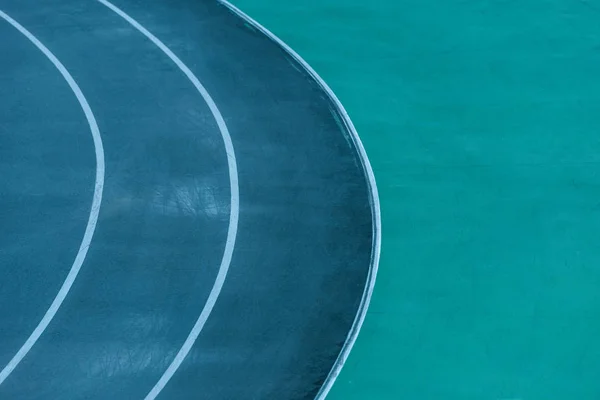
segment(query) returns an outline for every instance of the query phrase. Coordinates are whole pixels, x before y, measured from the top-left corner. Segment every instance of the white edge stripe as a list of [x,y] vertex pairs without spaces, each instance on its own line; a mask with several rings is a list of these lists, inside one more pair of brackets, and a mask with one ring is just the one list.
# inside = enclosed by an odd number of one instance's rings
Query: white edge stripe
[[89,217],[83,238],[73,264],[58,293],[43,317],[26,341],[0,373],[0,384],[2,384],[32,348],[53,319],[69,292],[79,272],[84,261],[91,243],[97,222],[102,199],[105,169],[103,144],[98,126],[92,111],[86,99],[78,85],[68,71],[52,52],[47,48],[32,34],[7,14],[0,10],[0,17],[9,23],[34,44],[54,65],[62,75],[79,101],[91,130],[95,149],[96,165],[96,171],[95,184],[92,204]]
[[166,45],[134,19],[107,0],[96,0],[120,16],[151,41],[173,61],[192,83],[204,99],[216,121],[222,136],[226,152],[230,178],[231,206],[228,230],[224,252],[217,276],[206,303],[200,315],[184,343],[173,360],[159,380],[147,395],[144,400],[152,400],[157,397],[178,369],[188,354],[209,317],[221,291],[227,275],[233,254],[238,227],[239,211],[239,191],[237,165],[233,144],[227,127],[222,115],[214,101],[206,89],[192,72]]
[[286,51],[314,78],[328,95],[339,111],[358,151],[370,188],[370,192],[373,223],[373,239],[371,264],[365,288],[358,311],[348,336],[333,367],[317,395],[315,400],[323,400],[327,396],[345,363],[350,353],[364,322],[372,296],[378,271],[381,248],[381,215],[378,191],[373,171],[365,149],[359,136],[347,112],[338,98],[329,86],[305,60],[288,45],[266,28],[235,6],[226,0],[217,0],[225,6],[271,39]]

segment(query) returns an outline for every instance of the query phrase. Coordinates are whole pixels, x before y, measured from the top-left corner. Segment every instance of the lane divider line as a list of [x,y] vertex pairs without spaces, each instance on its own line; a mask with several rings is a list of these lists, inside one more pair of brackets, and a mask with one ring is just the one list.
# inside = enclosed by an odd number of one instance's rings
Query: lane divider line
[[85,232],[76,257],[66,278],[50,306],[34,330],[22,346],[0,373],[0,385],[6,380],[40,338],[60,308],[72,287],[81,269],[92,241],[100,210],[104,185],[105,171],[104,151],[100,131],[91,108],[77,83],[65,67],[52,52],[31,33],[6,13],[0,10],[0,17],[14,27],[39,49],[59,71],[75,95],[84,113],[91,131],[95,150],[96,166],[95,184],[92,204]]
[[202,311],[185,341],[173,360],[161,377],[145,398],[145,400],[153,400],[158,396],[179,368],[191,349],[209,317],[220,294],[226,279],[232,258],[237,234],[239,215],[239,187],[237,165],[233,144],[225,121],[216,104],[205,87],[201,83],[191,70],[161,41],[138,22],[122,10],[106,0],[96,0],[117,14],[150,40],[164,53],[169,57],[191,82],[204,99],[216,121],[224,142],[228,164],[231,196],[230,203],[230,214],[228,230],[223,256],[216,279]]

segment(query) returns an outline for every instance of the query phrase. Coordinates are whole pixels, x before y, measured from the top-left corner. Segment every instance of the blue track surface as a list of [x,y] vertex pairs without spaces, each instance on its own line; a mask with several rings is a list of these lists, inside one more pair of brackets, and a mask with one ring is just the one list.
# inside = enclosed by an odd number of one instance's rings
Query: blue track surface
[[[0,0],[0,88],[0,224],[0,399],[144,399],[307,399],[315,396],[333,366],[359,309],[372,260],[373,223],[371,190],[360,156],[338,109],[316,81],[281,48],[216,1],[119,1],[114,4],[134,19],[133,23],[98,1],[52,0],[43,2]],[[104,151],[100,155],[89,113],[96,119]],[[95,229],[93,199],[99,206]],[[97,172],[101,157],[106,173]],[[81,96],[90,104],[87,116]],[[89,249],[84,241],[94,232]]]

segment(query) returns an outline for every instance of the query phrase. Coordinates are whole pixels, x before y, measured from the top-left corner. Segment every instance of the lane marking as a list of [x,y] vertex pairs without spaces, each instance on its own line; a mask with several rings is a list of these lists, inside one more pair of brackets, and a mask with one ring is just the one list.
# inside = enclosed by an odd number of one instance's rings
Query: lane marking
[[348,336],[334,365],[316,396],[316,400],[323,400],[328,394],[341,371],[355,343],[364,322],[373,293],[378,270],[381,250],[381,212],[377,186],[373,171],[364,146],[347,112],[340,101],[330,87],[304,59],[288,45],[265,27],[232,4],[227,0],[217,0],[222,4],[265,35],[280,46],[302,66],[318,83],[331,99],[342,117],[357,150],[369,185],[373,224],[373,235],[371,263],[364,291],[358,311]]
[[104,184],[105,168],[103,144],[98,126],[93,113],[84,95],[75,80],[64,66],[50,50],[46,47],[31,33],[16,21],[0,9],[0,17],[14,27],[39,49],[52,63],[61,74],[75,95],[84,113],[91,131],[95,150],[96,164],[96,171],[94,191],[92,204],[85,232],[76,257],[70,270],[58,293],[43,317],[26,341],[5,367],[0,372],[0,385],[5,381],[31,349],[46,329],[58,311],[69,292],[82,266],[90,246],[97,223],[101,203]]
[[227,276],[233,253],[237,234],[239,215],[239,188],[237,166],[237,162],[232,141],[224,119],[216,104],[206,89],[194,74],[166,45],[130,16],[107,0],[96,0],[117,14],[150,40],[164,53],[170,58],[192,83],[208,105],[210,110],[218,125],[226,150],[230,181],[231,201],[231,209],[228,230],[224,252],[217,276],[206,303],[200,315],[185,341],[172,362],[155,385],[146,396],[144,400],[153,400],[158,396],[178,369],[190,351],[210,315],[219,296]]

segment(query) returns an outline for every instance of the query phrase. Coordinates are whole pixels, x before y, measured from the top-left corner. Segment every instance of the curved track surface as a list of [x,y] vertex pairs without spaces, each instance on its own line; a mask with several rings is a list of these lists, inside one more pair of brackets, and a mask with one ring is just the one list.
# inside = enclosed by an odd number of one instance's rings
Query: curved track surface
[[150,0],[144,1],[0,0],[0,369],[0,399],[312,399],[324,386],[349,336],[356,335],[356,316],[361,314],[378,256],[378,204],[368,165],[357,145],[351,125],[320,83],[279,45],[217,1]]

